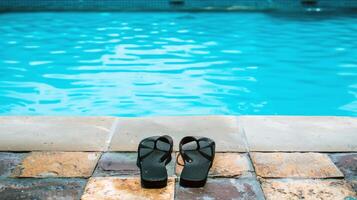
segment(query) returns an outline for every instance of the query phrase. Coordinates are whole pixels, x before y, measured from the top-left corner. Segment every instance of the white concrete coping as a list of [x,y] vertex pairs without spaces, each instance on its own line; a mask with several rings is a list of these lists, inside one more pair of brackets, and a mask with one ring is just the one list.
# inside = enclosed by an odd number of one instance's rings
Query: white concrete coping
[[221,152],[274,151],[327,152],[357,152],[357,117],[342,117],[328,116],[324,117],[304,116],[202,116],[156,117],[125,118],[121,117],[92,117],[24,116],[5,116],[0,118],[0,151],[120,151],[136,151],[138,143],[143,138],[154,135],[168,134],[174,138],[176,151],[180,139],[187,135],[202,136],[209,137],[215,140],[217,144],[216,151]]
[[240,123],[244,130],[246,136],[250,151],[276,151],[327,152],[342,152],[357,151],[357,118],[349,117],[334,117],[330,116],[326,117],[300,116],[244,116],[239,118]]
[[106,141],[110,135],[111,127],[116,118],[110,117],[50,117],[44,116],[24,117],[0,117],[0,151],[80,151],[101,151],[106,149]]

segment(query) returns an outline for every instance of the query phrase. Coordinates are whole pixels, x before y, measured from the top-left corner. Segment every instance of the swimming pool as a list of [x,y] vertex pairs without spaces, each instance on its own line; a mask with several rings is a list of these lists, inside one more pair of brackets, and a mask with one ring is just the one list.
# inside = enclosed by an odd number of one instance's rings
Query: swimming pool
[[357,15],[335,15],[314,13],[294,14],[266,12],[204,13],[129,12],[125,13],[72,13],[40,12],[38,13],[0,13],[0,115],[106,115],[129,116],[170,115],[252,114],[287,115],[336,115],[357,116]]

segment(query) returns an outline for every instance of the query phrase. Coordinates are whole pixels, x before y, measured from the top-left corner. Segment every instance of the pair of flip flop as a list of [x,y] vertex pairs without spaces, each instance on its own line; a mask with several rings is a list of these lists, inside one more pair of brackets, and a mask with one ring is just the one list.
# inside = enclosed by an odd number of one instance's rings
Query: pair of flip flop
[[[165,166],[170,162],[172,158],[171,156],[173,148],[173,139],[169,136],[166,135],[162,136],[155,136],[147,138],[141,141],[138,148],[137,166],[140,168],[142,188],[161,188],[166,186],[168,177],[166,168]],[[213,162],[215,154],[215,142],[207,137],[198,138],[191,136],[187,136],[182,139],[179,146],[179,155],[182,159],[184,163],[179,163],[177,159],[177,164],[184,166],[180,178],[180,185],[184,187],[203,187],[206,183],[208,174]]]

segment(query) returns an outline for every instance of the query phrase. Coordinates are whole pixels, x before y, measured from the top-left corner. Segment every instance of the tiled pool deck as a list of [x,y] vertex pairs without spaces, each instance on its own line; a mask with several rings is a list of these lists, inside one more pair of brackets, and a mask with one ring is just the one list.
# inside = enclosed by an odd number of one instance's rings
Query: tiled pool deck
[[[157,199],[274,199],[338,199],[352,200],[357,199],[357,118],[349,117],[309,117],[265,116],[199,116],[195,117],[159,117],[137,118],[93,117],[0,117],[0,200],[27,199]],[[139,171],[135,165],[137,144],[145,136],[168,134],[174,138],[176,150],[181,138],[187,135],[208,136],[217,142],[217,156],[210,172],[208,183],[203,189],[189,189],[180,187],[177,182],[181,168],[172,161],[167,167],[170,178],[167,188],[152,190],[140,188]]]

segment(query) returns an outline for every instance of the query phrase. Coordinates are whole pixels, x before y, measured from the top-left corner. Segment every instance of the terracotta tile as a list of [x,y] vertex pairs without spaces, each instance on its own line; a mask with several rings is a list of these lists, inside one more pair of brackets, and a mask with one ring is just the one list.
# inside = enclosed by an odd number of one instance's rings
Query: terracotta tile
[[248,143],[250,151],[300,151],[309,152],[313,151],[318,152],[346,152],[357,151],[357,133],[357,118],[351,117],[322,117],[300,116],[244,116],[239,118],[240,125],[243,127]]
[[87,177],[91,176],[99,158],[100,153],[79,152],[31,152],[14,171],[12,175],[14,177]]
[[19,165],[26,154],[27,153],[14,153],[0,152],[0,177],[9,177],[17,165]]
[[174,188],[175,182],[173,178],[169,179],[167,187],[159,189],[145,189],[141,187],[139,178],[129,178],[107,177],[98,177],[94,178],[90,178],[83,195],[81,199],[84,200],[118,200],[116,199],[125,200],[132,200],[136,199],[141,200],[174,200]]
[[108,140],[115,118],[111,117],[54,117],[35,116],[31,117],[0,117],[0,151],[99,151],[106,150],[108,144]]
[[357,153],[338,153],[334,154],[331,154],[330,156],[332,160],[336,165],[342,172],[347,178],[353,178],[357,179]]
[[[137,153],[118,153],[110,152],[108,153],[104,153],[101,157],[99,161],[96,169],[93,176],[101,177],[114,176],[126,177],[133,176],[138,176],[140,175],[140,171],[136,164],[137,158]],[[173,160],[165,167],[167,168],[168,176],[174,176],[174,174],[175,158],[173,154]]]
[[136,151],[138,143],[143,139],[150,136],[161,135],[169,135],[173,137],[175,145],[173,149],[178,150],[179,141],[185,136],[191,135],[196,136],[203,136],[211,138],[216,141],[216,151],[245,152],[246,150],[245,140],[242,133],[239,129],[238,122],[236,117],[230,116],[182,116],[180,117],[154,117],[132,118],[119,118],[118,126],[111,142],[110,150],[115,151]]
[[238,200],[236,199],[243,200],[264,200],[264,196],[259,184],[255,179],[249,178],[241,178],[239,179],[209,179],[204,187],[200,188],[186,188],[180,187],[178,183],[176,189],[176,198],[174,199],[181,200],[187,200],[191,199],[198,200],[206,200],[210,199],[225,200]]
[[[254,171],[251,164],[247,154],[231,153],[216,153],[213,165],[209,173],[209,177],[235,177],[247,175],[251,175],[249,174]],[[176,174],[180,174],[183,168],[183,166],[177,165],[176,166]],[[183,164],[181,157],[179,157],[179,162]]]
[[251,153],[251,156],[257,175],[263,177],[279,178],[284,177],[312,178],[324,178],[339,177],[343,177],[343,174],[339,170],[333,163],[326,154],[314,153]]
[[50,200],[54,199],[59,200],[78,200],[83,192],[84,187],[87,181],[83,179],[75,179],[70,179],[0,179],[0,199],[5,200]]
[[315,200],[319,199],[334,200],[352,199],[357,197],[350,185],[343,180],[308,180],[310,179],[302,180],[276,179],[272,180],[262,180],[262,187],[265,194],[266,199],[269,200],[285,199],[294,200],[302,200],[300,199],[309,200]]

